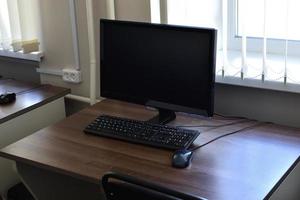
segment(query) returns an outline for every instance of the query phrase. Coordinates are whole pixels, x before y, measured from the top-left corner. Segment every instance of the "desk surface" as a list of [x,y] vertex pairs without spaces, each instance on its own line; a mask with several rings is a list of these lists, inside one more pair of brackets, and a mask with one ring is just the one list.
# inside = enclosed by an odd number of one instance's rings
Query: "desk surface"
[[[8,146],[0,151],[0,156],[60,173],[98,184],[101,176],[106,172],[112,170],[130,174],[165,186],[211,199],[263,199],[289,169],[297,159],[300,153],[300,130],[271,124],[265,124],[243,132],[220,139],[196,151],[191,166],[186,169],[176,169],[171,167],[171,151],[144,146],[90,135],[86,135],[82,132],[83,128],[91,122],[100,114],[108,114],[142,120],[147,120],[154,116],[157,112],[148,110],[142,106],[109,100],[105,100],[80,112],[52,126],[41,130],[36,133]],[[201,128],[202,132],[195,142],[196,145],[202,144],[218,136],[257,123],[249,121],[244,123],[218,128]],[[193,125],[222,124],[232,122],[232,120],[221,118],[206,119],[182,114],[178,114],[172,125]]]
[[0,105],[0,124],[27,112],[52,101],[62,97],[71,92],[69,89],[48,85],[39,85],[31,83],[27,83],[10,79],[0,79],[0,94],[7,92],[13,92],[17,94],[17,98],[15,102],[5,105]]

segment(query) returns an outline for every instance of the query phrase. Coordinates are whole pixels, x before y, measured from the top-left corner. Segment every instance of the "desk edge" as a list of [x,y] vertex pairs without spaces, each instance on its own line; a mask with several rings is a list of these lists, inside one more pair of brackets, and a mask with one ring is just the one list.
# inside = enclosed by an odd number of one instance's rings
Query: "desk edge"
[[1,119],[0,120],[0,124],[1,124],[10,120],[16,117],[33,110],[41,106],[53,101],[62,97],[70,93],[72,91],[69,89],[64,89],[64,90],[57,94],[42,101],[19,111],[12,114]]
[[298,156],[298,157],[291,166],[284,174],[279,180],[273,187],[269,192],[264,199],[265,200],[267,200],[271,198],[271,197],[280,186],[290,173],[294,170],[298,163],[300,163],[300,156]]

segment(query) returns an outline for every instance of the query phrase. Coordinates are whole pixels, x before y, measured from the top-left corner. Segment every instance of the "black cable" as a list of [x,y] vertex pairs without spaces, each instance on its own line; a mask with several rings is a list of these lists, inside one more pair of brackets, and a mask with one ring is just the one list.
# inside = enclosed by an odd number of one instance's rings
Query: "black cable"
[[223,115],[218,113],[214,113],[214,115],[219,116],[225,118],[229,120],[234,119],[247,119],[249,118],[238,116],[231,116]]
[[226,126],[233,125],[241,123],[251,121],[247,119],[243,119],[245,120],[241,120],[225,124],[215,125],[189,125],[175,126],[178,128],[195,128],[208,127],[217,128]]
[[0,80],[3,84],[4,80],[5,82],[11,80],[16,80],[12,78],[7,78],[3,77],[1,78],[0,79]]
[[261,122],[254,124],[254,125],[243,128],[229,133],[219,136],[201,145],[195,147],[191,149],[190,150],[194,152],[194,151],[207,145],[211,143],[224,137],[238,133],[252,128],[256,127],[260,125],[270,123],[268,122]]
[[[25,94],[37,89],[42,88],[48,85],[40,85],[35,87],[34,87],[26,90],[15,93],[17,95]],[[7,94],[9,91],[6,91]]]
[[[21,91],[14,94],[18,95],[23,94],[33,91],[33,90],[41,88],[47,86],[45,85],[38,85],[38,86],[31,88],[27,90]],[[16,80],[13,78],[5,78],[0,75],[0,79],[1,81],[12,80]]]
[[18,95],[25,94],[37,89],[42,88],[48,85],[40,85],[35,87],[34,87],[27,90],[21,91],[16,93],[16,95]]

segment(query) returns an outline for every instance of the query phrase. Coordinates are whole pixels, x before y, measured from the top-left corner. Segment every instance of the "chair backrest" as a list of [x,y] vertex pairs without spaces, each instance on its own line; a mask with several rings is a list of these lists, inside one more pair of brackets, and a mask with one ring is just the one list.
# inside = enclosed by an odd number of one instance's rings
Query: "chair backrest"
[[205,198],[200,197],[180,192],[163,187],[137,178],[130,176],[114,172],[107,172],[102,178],[102,184],[107,200],[166,200],[205,200]]

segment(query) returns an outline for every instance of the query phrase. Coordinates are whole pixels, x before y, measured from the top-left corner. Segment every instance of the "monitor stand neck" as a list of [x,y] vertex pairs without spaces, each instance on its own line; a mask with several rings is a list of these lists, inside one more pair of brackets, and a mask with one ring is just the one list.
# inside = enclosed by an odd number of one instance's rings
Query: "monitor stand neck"
[[159,113],[158,115],[154,117],[147,121],[151,123],[162,124],[166,124],[171,121],[175,119],[176,117],[176,116],[175,112],[170,110],[158,108]]

